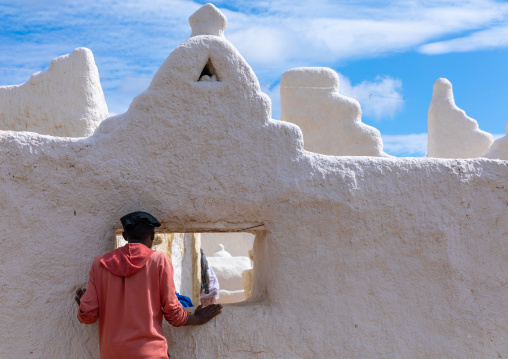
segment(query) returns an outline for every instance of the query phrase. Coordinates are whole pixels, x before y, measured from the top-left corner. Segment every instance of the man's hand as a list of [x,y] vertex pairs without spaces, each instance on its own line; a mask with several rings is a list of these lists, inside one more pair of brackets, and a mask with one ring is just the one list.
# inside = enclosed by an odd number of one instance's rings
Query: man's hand
[[198,318],[200,320],[200,324],[204,324],[210,320],[214,317],[221,313],[222,308],[222,304],[212,304],[204,307],[201,305],[199,305],[194,312],[194,316]]
[[189,317],[185,325],[200,325],[206,323],[216,316],[221,313],[222,308],[222,304],[212,304],[205,307],[199,305],[196,309],[193,314],[189,315]]
[[79,306],[81,298],[86,291],[88,289],[84,287],[76,290],[76,294],[75,299],[78,304]]

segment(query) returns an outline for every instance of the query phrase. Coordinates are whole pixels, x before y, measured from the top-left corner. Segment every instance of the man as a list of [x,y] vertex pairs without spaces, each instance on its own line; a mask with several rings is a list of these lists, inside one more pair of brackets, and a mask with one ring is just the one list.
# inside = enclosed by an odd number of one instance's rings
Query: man
[[122,235],[128,243],[123,247],[95,258],[89,273],[88,289],[77,289],[75,298],[79,305],[78,318],[81,323],[90,324],[99,319],[99,335],[101,359],[134,359],[153,358],[168,359],[167,345],[162,328],[162,316],[173,326],[204,324],[220,313],[222,308],[220,304],[211,305],[204,307],[198,306],[192,315],[183,309],[175,294],[175,286],[173,280],[173,267],[166,254],[151,250],[155,236],[154,229],[162,224],[147,212],[133,212],[121,218],[124,231]]
[[215,304],[219,296],[220,287],[219,282],[215,273],[209,266],[204,251],[200,248],[201,260],[201,288],[200,299],[201,305],[206,306],[211,304]]

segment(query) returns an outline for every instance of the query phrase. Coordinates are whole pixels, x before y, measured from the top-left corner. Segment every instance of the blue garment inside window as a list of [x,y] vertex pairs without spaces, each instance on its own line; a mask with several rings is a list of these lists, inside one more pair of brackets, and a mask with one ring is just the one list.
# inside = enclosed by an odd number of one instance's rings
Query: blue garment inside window
[[186,296],[182,295],[177,292],[175,292],[175,293],[183,308],[190,307],[194,307],[190,298]]

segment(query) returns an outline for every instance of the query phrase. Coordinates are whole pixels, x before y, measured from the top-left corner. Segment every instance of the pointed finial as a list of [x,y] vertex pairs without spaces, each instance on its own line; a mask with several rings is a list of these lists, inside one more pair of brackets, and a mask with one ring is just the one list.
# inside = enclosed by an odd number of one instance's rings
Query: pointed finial
[[433,94],[432,99],[441,101],[448,100],[454,101],[452,86],[451,82],[448,79],[444,78],[438,78],[435,82],[433,88]]
[[212,254],[212,257],[232,257],[232,255],[228,252],[225,249],[223,244],[219,244],[219,246],[220,250]]
[[222,37],[224,37],[224,31],[227,25],[227,19],[225,15],[217,8],[213,4],[209,3],[204,5],[193,14],[190,16],[189,21],[192,31],[191,37],[201,35],[212,35]]

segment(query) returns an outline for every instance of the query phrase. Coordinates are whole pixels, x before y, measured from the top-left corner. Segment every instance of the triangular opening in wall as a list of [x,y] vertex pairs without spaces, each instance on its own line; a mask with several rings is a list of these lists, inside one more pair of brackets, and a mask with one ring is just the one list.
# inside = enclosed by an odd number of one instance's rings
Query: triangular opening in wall
[[220,81],[213,65],[210,58],[208,60],[201,73],[199,77],[198,81],[202,81],[213,82]]

